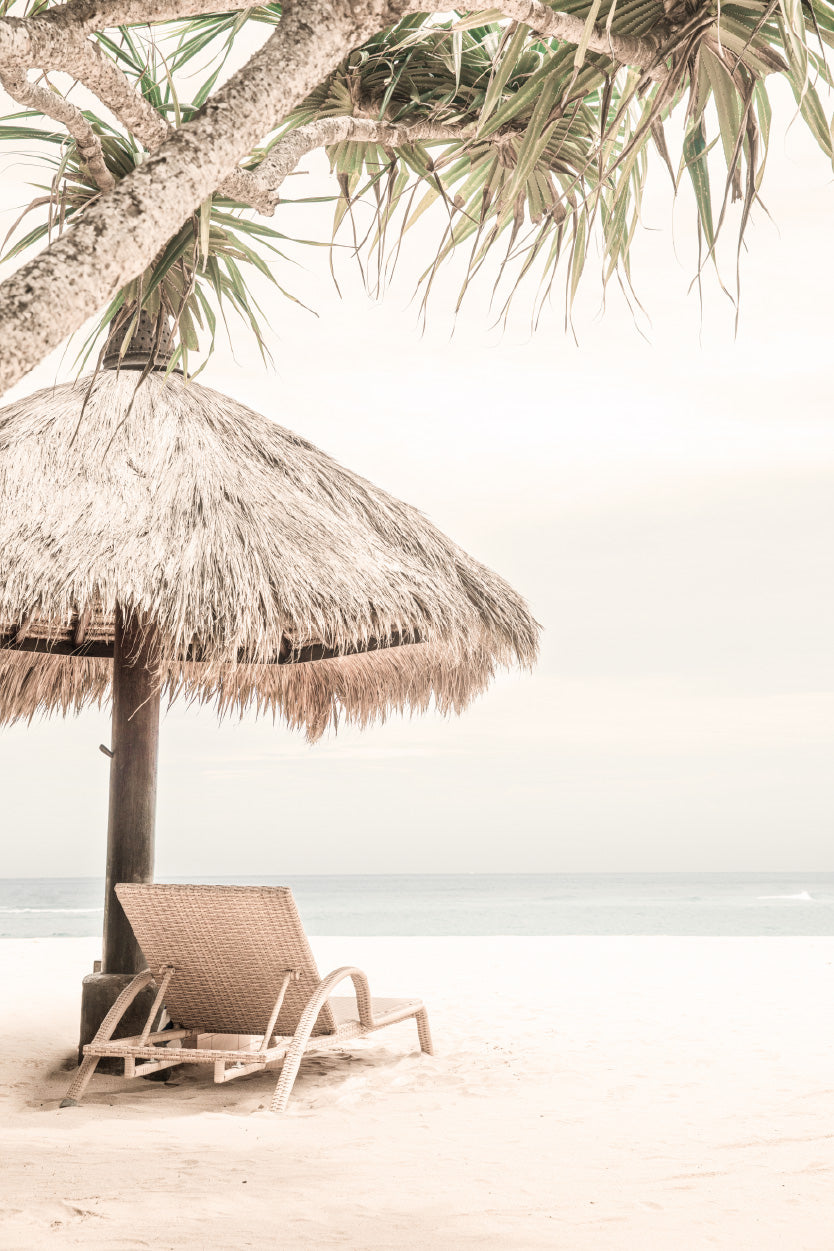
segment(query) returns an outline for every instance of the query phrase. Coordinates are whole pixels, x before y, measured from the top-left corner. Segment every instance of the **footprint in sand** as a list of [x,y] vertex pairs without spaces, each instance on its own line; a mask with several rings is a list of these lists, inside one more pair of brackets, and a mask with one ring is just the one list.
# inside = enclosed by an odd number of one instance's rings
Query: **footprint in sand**
[[101,1220],[101,1214],[86,1205],[86,1201],[73,1201],[65,1199],[60,1202],[74,1215],[83,1220],[91,1217],[95,1217]]

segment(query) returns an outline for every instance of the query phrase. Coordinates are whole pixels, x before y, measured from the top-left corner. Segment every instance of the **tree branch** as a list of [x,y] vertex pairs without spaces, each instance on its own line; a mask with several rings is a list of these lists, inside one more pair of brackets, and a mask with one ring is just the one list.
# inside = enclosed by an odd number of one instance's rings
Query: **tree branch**
[[[70,25],[69,14],[89,25],[100,20],[104,12],[119,10],[119,16],[131,9],[123,0],[71,0],[68,4],[44,14],[43,21],[56,15],[65,15],[58,40],[48,29],[45,34],[38,21],[31,22],[29,30],[18,29],[22,41],[27,35],[31,41],[30,57],[38,59],[31,67],[66,72],[91,91],[150,152],[156,151],[173,133],[167,122],[133,85],[120,68],[106,56],[98,45],[79,33],[77,24]],[[13,99],[63,123],[79,143],[79,149],[100,189],[108,192],[116,183],[101,159],[94,168],[91,159],[94,147],[101,149],[98,140],[78,110],[57,93],[43,90],[28,83],[25,70],[31,66],[29,61],[7,65],[0,58],[0,79]],[[244,170],[235,170],[219,189],[222,193],[271,214],[275,206],[267,207],[262,188]],[[205,4],[211,9],[211,0],[183,0],[184,7],[205,12]],[[222,12],[221,1],[216,0],[216,7]],[[173,0],[165,0],[170,8]],[[3,23],[0,18],[0,36]]]
[[0,288],[0,395],[129,282],[139,275],[197,206],[235,171],[238,161],[255,146],[274,119],[286,116],[343,60],[345,52],[398,19],[406,9],[406,0],[288,0],[281,23],[260,50],[207,103],[204,108],[106,196],[91,204],[55,242],[15,272]]
[[15,101],[25,107],[33,108],[63,125],[76,141],[78,151],[100,191],[108,193],[115,185],[115,180],[105,163],[100,140],[81,111],[61,94],[29,82],[25,72],[12,70],[0,70],[0,84]]
[[126,75],[106,55],[100,46],[81,33],[49,21],[47,12],[43,17],[30,19],[0,18],[0,66],[5,74],[9,69],[18,72],[33,68],[68,72],[99,98],[140,142],[150,149],[157,147],[167,138],[169,131],[167,123],[134,87]]
[[43,18],[62,28],[88,33],[121,26],[146,25],[199,15],[219,14],[258,7],[265,0],[68,0],[65,4],[43,13]]
[[[69,0],[65,4],[47,12],[43,17],[57,26],[88,32],[123,25],[151,24],[195,15],[237,11],[258,7],[253,0]],[[527,25],[538,34],[578,45],[583,37],[585,22],[583,18],[560,12],[541,0],[499,0],[495,6],[505,17]],[[650,73],[656,68],[658,42],[649,37],[632,37],[607,33],[603,26],[596,26],[587,45],[590,51],[610,56],[620,64],[633,66]],[[448,15],[449,5],[421,11]]]
[[473,132],[474,127],[447,125],[426,121],[407,125],[395,125],[384,121],[344,115],[316,120],[290,131],[278,139],[262,162],[251,171],[239,170],[225,180],[221,189],[227,194],[244,201],[265,215],[272,215],[279,201],[278,191],[285,178],[295,169],[301,159],[314,149],[347,141],[375,143],[390,148],[397,148],[416,143],[439,142],[460,142]]
[[[572,14],[559,13],[549,5],[538,0],[499,0],[495,6],[503,16],[525,25],[542,37],[558,39],[578,46],[584,35],[585,19]],[[587,43],[589,50],[609,57],[619,64],[640,69],[654,79],[665,78],[665,68],[658,60],[659,41],[651,36],[631,37],[607,32],[604,26],[595,26]],[[445,7],[430,10],[435,13],[445,13],[449,10]]]
[[[150,152],[156,151],[171,135],[172,130],[167,122],[133,85],[120,68],[106,56],[98,45],[71,29],[57,41],[48,32],[45,39],[35,23],[31,55],[40,57],[33,67],[65,71],[91,91]],[[23,104],[26,91],[26,103],[65,125],[77,140],[80,134],[66,120],[79,112],[57,93],[41,91],[28,83],[25,70],[18,63],[7,67],[0,58],[0,78],[12,98]],[[253,183],[245,170],[234,171],[219,189],[226,195],[257,208],[264,202],[262,189]],[[80,13],[110,9],[119,3],[121,11],[128,7],[119,0],[84,0],[77,6]],[[86,155],[82,152],[100,189],[109,191],[116,183],[101,162],[107,186],[100,182]],[[76,9],[71,0],[68,4],[47,13],[44,18]],[[82,116],[81,121],[86,128],[85,143],[89,149],[89,138],[99,143]],[[199,8],[208,0],[184,0],[186,7]],[[274,206],[260,211],[273,213]],[[57,102],[63,99],[64,110]]]
[[61,56],[42,66],[46,69],[63,70],[73,76],[95,95],[138,140],[151,152],[169,137],[170,128],[167,122],[145,98],[121,69],[108,57],[99,44],[82,37],[64,36],[64,50]]

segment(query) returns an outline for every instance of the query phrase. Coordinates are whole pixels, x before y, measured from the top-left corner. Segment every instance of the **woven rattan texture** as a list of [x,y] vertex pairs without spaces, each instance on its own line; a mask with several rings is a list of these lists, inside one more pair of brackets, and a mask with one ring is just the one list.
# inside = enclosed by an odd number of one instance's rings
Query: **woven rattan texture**
[[[299,981],[290,981],[274,1033],[292,1036],[304,1009],[321,980],[291,892],[288,888],[183,885],[175,884],[120,884],[115,889],[152,972],[171,964],[177,970],[164,996],[168,1012],[177,1024],[205,1032],[263,1034],[287,969],[299,971]],[[336,1027],[328,1005],[323,1006],[312,1034],[330,1034]]]

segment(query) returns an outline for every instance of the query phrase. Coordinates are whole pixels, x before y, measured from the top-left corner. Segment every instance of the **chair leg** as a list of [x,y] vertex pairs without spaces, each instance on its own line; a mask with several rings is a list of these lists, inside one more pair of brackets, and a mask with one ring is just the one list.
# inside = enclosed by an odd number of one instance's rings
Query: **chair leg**
[[428,1015],[426,1009],[421,1009],[416,1015],[416,1019],[421,1052],[430,1055],[434,1055],[434,1048],[429,1023]]
[[100,1056],[86,1056],[76,1073],[66,1095],[59,1104],[60,1108],[77,1106],[98,1064]]
[[[137,975],[122,991],[106,1015],[99,1028],[93,1042],[98,1043],[109,1041],[127,1009],[142,989],[154,979],[148,969]],[[77,1106],[84,1091],[101,1057],[86,1055],[72,1081],[65,1097],[60,1103],[60,1107]]]
[[285,1056],[280,1075],[270,1106],[270,1111],[279,1114],[285,1112],[300,1065],[305,1050],[311,1034],[313,1021],[308,1029],[298,1029]]

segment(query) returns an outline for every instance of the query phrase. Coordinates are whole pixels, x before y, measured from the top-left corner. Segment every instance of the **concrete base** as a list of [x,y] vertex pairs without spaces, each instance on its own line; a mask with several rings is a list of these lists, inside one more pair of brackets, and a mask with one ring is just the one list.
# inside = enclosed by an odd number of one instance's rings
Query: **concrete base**
[[[134,974],[109,974],[95,972],[83,977],[79,1048],[78,1057],[81,1064],[83,1045],[92,1041],[104,1018],[122,991],[133,979]],[[120,1038],[141,1033],[156,996],[156,989],[152,984],[137,995],[114,1032],[113,1037]],[[99,1061],[98,1072],[123,1073],[124,1063],[121,1059],[104,1057]],[[161,1070],[159,1077],[168,1076],[170,1070]],[[151,1028],[158,1028],[159,1016]]]

